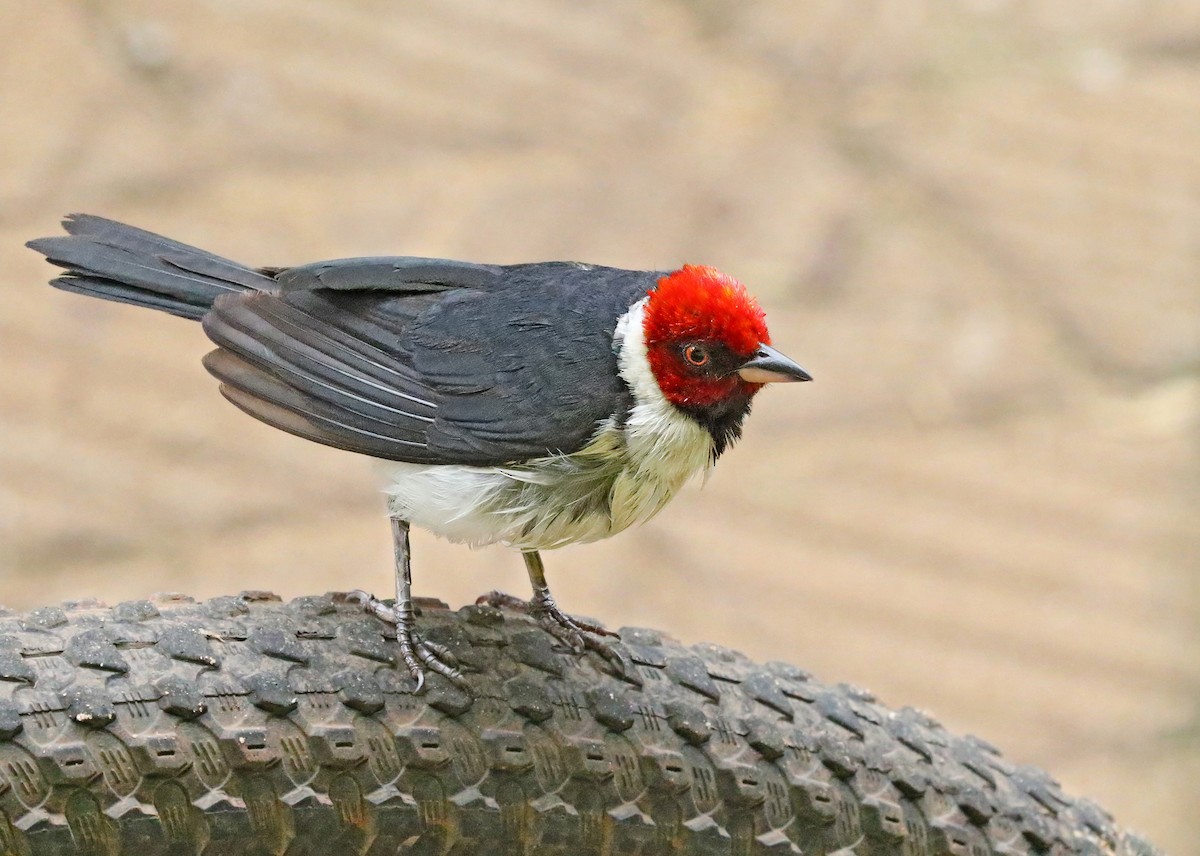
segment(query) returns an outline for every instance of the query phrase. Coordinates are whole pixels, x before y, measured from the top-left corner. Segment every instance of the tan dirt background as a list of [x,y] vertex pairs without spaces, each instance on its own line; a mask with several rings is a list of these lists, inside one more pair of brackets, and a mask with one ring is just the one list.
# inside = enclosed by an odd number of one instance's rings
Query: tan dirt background
[[[208,348],[199,329],[172,318],[61,294],[42,286],[51,270],[20,245],[74,209],[114,216],[259,265],[381,252],[500,262],[565,258],[635,267],[712,263],[748,281],[768,309],[776,342],[815,372],[817,383],[764,392],[741,444],[702,490],[692,490],[641,531],[548,555],[549,577],[565,607],[619,624],[657,625],[686,640],[714,640],[871,688],[893,705],[913,704],[1049,770],[1179,856],[1200,855],[1200,454],[1200,3],[1181,0],[754,0],[508,0],[355,0],[44,0],[0,5],[0,524],[1,601],[15,608],[95,595],[111,602],[169,589],[205,596],[258,587],[293,595],[360,586],[388,592],[388,533],[368,462],[274,432],[225,405],[197,361]],[[494,586],[525,592],[519,559],[498,548],[472,552],[416,535],[416,589],[457,605]]]

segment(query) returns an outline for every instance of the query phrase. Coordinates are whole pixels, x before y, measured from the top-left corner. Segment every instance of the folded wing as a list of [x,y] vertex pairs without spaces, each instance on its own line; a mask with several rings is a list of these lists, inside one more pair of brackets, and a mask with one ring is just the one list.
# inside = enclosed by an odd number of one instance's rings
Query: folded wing
[[578,450],[593,436],[600,423],[628,406],[628,393],[618,376],[611,334],[617,318],[647,288],[649,274],[558,263],[503,268],[423,259],[362,259],[277,271],[281,292],[222,296],[204,319],[205,331],[219,347],[204,360],[231,402],[262,421],[314,441],[379,458],[424,463],[492,465]]

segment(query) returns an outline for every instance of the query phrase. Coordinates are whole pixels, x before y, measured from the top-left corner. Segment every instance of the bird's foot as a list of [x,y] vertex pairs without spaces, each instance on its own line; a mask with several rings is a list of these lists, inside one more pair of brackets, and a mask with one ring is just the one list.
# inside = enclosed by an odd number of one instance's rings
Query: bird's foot
[[425,669],[440,674],[461,689],[468,690],[468,684],[457,666],[457,661],[451,652],[442,645],[422,639],[415,631],[415,615],[411,604],[390,605],[361,589],[348,594],[347,600],[361,605],[364,610],[382,620],[395,626],[401,655],[416,684],[414,694],[422,693],[425,683]]
[[578,655],[586,650],[595,652],[620,671],[624,673],[624,661],[614,648],[601,637],[620,638],[618,634],[599,625],[575,618],[561,611],[549,593],[537,594],[528,601],[496,590],[477,598],[477,604],[510,609],[527,613],[545,630]]

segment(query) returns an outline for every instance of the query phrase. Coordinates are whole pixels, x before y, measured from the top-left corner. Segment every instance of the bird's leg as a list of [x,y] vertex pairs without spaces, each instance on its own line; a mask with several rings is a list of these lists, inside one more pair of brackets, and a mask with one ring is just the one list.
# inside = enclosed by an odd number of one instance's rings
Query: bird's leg
[[401,654],[416,683],[415,693],[419,693],[424,686],[425,678],[424,666],[462,687],[465,683],[461,673],[453,666],[454,658],[445,647],[421,639],[415,631],[415,614],[411,594],[411,559],[408,521],[392,517],[392,523],[396,584],[396,597],[393,605],[389,605],[364,592],[356,592],[365,609],[379,618],[395,625]]
[[620,657],[611,646],[596,637],[601,636],[618,637],[616,633],[594,624],[573,618],[559,609],[548,587],[540,554],[535,550],[526,550],[522,552],[534,596],[527,602],[500,592],[491,592],[476,601],[498,607],[503,606],[527,612],[549,633],[576,651],[591,650],[620,666]]

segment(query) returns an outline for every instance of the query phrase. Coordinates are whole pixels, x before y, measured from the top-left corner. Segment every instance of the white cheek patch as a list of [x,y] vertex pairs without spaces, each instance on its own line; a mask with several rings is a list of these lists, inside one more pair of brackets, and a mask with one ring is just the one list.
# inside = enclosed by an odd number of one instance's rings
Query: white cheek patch
[[619,359],[619,372],[634,394],[636,401],[654,400],[663,396],[650,367],[644,335],[645,307],[649,300],[648,296],[635,303],[624,315],[619,318],[614,333],[614,347],[618,349]]

